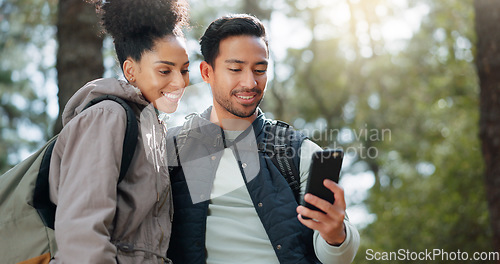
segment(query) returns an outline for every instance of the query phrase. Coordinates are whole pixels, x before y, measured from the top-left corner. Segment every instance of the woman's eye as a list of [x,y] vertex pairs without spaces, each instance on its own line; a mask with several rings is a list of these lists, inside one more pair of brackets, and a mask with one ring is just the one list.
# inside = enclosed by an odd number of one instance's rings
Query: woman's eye
[[169,70],[165,70],[167,71],[160,71],[161,74],[168,74],[172,71]]
[[189,73],[189,70],[187,69],[181,71],[182,74],[186,74]]
[[267,72],[267,70],[256,70],[254,71],[260,74],[263,74]]

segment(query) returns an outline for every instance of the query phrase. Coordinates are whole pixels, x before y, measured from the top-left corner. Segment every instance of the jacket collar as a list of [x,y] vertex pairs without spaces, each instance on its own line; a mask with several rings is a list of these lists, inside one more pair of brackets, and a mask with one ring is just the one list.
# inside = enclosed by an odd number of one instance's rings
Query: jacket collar
[[[262,131],[264,127],[266,120],[267,120],[262,110],[259,107],[256,109],[257,113],[257,117],[252,123],[252,127],[257,137]],[[215,125],[214,123],[210,122],[210,118],[213,106],[209,106],[204,112],[199,115],[199,117],[201,117],[200,123],[200,127],[204,126],[203,127],[208,125],[208,123]]]

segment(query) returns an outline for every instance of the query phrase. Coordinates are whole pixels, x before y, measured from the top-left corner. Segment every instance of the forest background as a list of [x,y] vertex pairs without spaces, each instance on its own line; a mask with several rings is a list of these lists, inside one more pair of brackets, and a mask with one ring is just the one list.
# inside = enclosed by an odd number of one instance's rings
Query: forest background
[[[207,25],[218,16],[230,13],[251,13],[263,20],[269,31],[272,63],[267,93],[262,108],[269,116],[286,121],[304,132],[322,147],[343,148],[347,153],[340,184],[345,187],[349,215],[360,231],[362,240],[355,263],[370,263],[368,252],[395,252],[401,249],[417,252],[438,249],[448,252],[490,252],[500,252],[500,51],[496,46],[500,41],[500,1],[490,0],[258,0],[191,0],[191,27],[186,32],[191,63],[191,82],[178,112],[169,117],[169,125],[179,124],[185,115],[193,111],[200,111],[211,103],[209,88],[200,80],[198,67],[201,57],[197,41]],[[0,174],[8,170],[60,130],[59,112],[74,92],[88,81],[104,76],[122,78],[115,57],[111,39],[100,34],[93,7],[80,0],[0,0]],[[437,263],[451,263],[456,261],[444,259]]]

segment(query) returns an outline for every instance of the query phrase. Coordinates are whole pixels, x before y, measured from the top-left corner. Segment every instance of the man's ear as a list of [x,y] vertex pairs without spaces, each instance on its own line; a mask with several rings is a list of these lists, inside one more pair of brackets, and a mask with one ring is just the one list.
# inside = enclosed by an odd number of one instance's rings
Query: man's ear
[[200,64],[200,69],[201,75],[203,79],[206,83],[210,83],[213,77],[213,70],[212,66],[205,61],[202,61]]
[[125,78],[132,84],[136,82],[135,71],[136,66],[134,61],[127,59],[123,64],[123,70]]

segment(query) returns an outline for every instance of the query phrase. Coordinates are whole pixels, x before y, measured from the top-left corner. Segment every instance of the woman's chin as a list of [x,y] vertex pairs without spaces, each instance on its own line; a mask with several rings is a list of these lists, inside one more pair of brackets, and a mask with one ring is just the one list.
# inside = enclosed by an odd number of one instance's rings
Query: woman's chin
[[177,110],[178,104],[163,105],[161,104],[159,105],[158,105],[157,109],[165,113],[169,114],[173,113]]
[[165,98],[160,98],[156,100],[154,105],[156,109],[168,114],[174,113],[177,109],[179,104],[179,100],[175,101],[169,100]]

